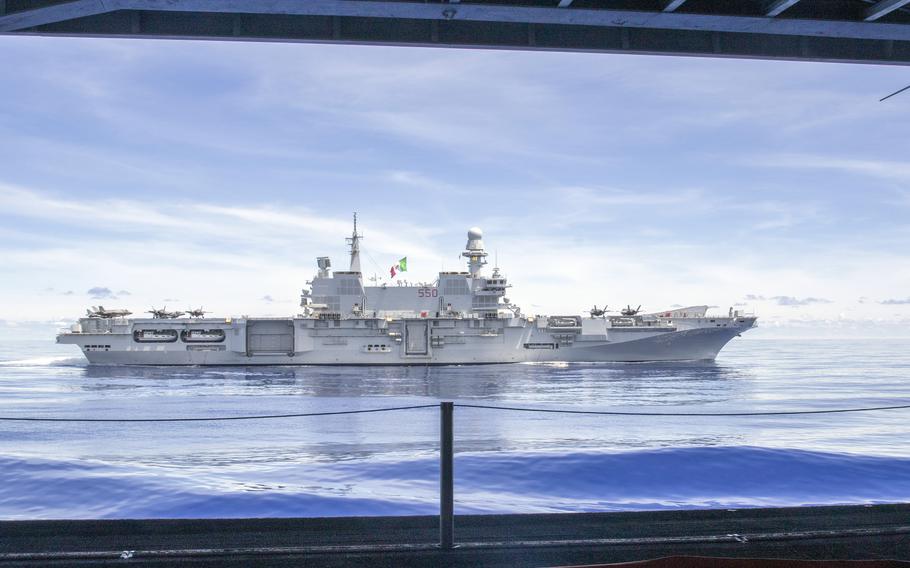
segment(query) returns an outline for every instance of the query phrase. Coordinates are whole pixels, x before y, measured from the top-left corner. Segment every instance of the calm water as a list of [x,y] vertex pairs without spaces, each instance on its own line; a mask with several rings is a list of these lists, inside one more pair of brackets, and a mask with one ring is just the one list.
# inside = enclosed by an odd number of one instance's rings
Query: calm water
[[[520,365],[416,368],[232,368],[88,367],[74,346],[57,346],[49,342],[6,342],[0,346],[0,416],[91,417],[187,417],[344,410],[435,403],[441,400],[551,408],[701,412],[821,409],[910,403],[910,340],[772,340],[746,337],[732,342],[714,364],[624,364]],[[0,518],[242,517],[431,514],[437,512],[438,409],[428,409],[379,414],[218,423],[106,424],[27,423],[0,421]],[[456,412],[456,512],[461,513],[549,512],[769,506],[910,501],[910,410],[856,414],[735,418],[639,418],[534,414],[458,408]]]

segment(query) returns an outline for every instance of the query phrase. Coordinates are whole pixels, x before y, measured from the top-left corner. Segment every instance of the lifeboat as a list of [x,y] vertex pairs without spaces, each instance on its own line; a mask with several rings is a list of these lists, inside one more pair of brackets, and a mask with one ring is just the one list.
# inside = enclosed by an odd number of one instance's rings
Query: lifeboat
[[200,343],[223,342],[225,339],[225,332],[221,329],[195,329],[191,330],[185,330],[181,332],[181,340],[186,343]]
[[173,329],[138,329],[133,332],[134,341],[140,343],[169,343],[176,342],[178,338],[178,332]]

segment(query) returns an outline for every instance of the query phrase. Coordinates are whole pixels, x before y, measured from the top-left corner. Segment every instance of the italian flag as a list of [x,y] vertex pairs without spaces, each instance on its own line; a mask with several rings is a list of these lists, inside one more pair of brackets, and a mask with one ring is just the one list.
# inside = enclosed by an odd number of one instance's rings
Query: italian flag
[[403,272],[407,271],[407,257],[403,257],[398,261],[397,265],[392,265],[390,269],[390,274],[393,279],[398,272]]

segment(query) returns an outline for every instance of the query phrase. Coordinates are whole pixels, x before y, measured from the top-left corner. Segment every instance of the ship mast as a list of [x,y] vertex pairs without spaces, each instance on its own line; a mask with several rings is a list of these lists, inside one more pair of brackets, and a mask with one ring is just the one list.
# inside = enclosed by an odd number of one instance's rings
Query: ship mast
[[462,256],[468,259],[468,266],[469,272],[472,278],[480,277],[483,266],[487,264],[486,258],[487,254],[484,250],[482,238],[482,230],[476,227],[472,227],[468,232],[468,240]]
[[357,233],[357,215],[356,211],[353,215],[353,232],[351,237],[346,239],[346,240],[350,247],[350,264],[349,271],[359,273],[361,272],[359,240],[363,237]]

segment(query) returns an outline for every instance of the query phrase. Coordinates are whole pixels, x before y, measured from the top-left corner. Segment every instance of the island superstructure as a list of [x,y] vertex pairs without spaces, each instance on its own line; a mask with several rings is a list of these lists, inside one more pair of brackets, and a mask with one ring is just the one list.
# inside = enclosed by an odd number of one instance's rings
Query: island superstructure
[[471,227],[463,253],[468,271],[442,271],[431,284],[365,285],[360,262],[360,239],[355,220],[354,231],[347,240],[350,250],[349,270],[333,271],[329,257],[317,257],[317,272],[301,293],[301,314],[284,318],[229,317],[223,318],[205,317],[201,309],[192,311],[197,317],[182,318],[164,310],[154,310],[152,318],[127,318],[123,311],[97,309],[57,336],[57,343],[78,345],[91,364],[148,365],[418,365],[541,362],[623,362],[713,360],[728,341],[754,326],[757,318],[731,310],[724,316],[707,315],[708,306],[695,306],[645,314],[629,308],[614,316],[594,307],[588,318],[580,315],[528,316],[505,296],[511,286],[497,266],[488,272],[482,230]]

